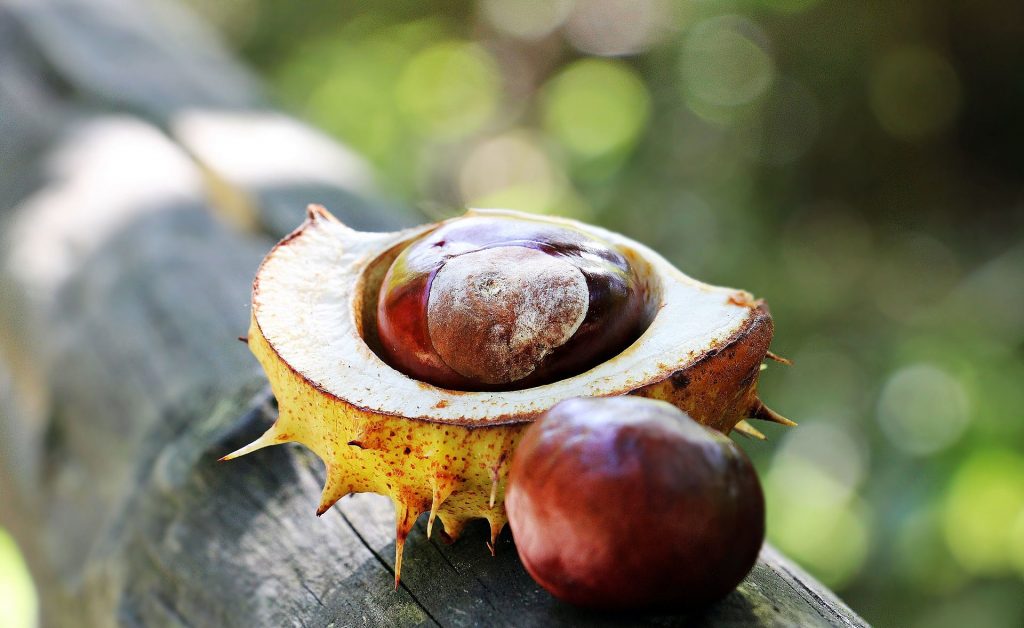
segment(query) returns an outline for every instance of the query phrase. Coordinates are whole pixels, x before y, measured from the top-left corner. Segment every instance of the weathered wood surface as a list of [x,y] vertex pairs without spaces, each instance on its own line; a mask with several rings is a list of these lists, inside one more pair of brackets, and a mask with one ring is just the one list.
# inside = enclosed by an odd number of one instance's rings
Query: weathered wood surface
[[[249,281],[262,254],[281,231],[297,224],[305,201],[322,201],[361,226],[387,228],[410,221],[408,212],[374,200],[368,169],[354,156],[307,128],[263,109],[255,84],[187,15],[162,2],[17,0],[0,6],[0,523],[16,534],[38,584],[46,625],[578,625],[864,625],[841,601],[769,547],[740,589],[712,607],[680,615],[610,616],[582,612],[550,598],[523,571],[506,531],[493,558],[485,547],[486,525],[474,527],[452,547],[425,537],[422,521],[408,540],[401,588],[392,590],[393,516],[390,501],[370,494],[347,498],[321,519],[313,516],[323,474],[320,462],[299,447],[276,447],[225,465],[214,460],[263,431],[276,412],[257,364],[234,338],[247,326]],[[304,168],[286,155],[260,153],[258,143],[246,146],[257,159],[238,161],[216,148],[243,131],[246,137],[274,137],[301,152],[316,150],[334,169]],[[260,173],[287,172],[287,177],[265,181]]]

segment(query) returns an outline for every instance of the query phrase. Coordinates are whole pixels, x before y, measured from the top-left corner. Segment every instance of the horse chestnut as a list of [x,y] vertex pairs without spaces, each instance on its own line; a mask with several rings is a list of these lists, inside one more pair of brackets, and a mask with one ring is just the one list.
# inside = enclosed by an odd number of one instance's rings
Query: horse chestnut
[[408,245],[392,263],[382,284],[377,306],[377,329],[383,356],[392,366],[414,378],[445,388],[460,390],[506,390],[544,384],[585,371],[622,350],[642,333],[645,305],[639,279],[626,258],[610,244],[573,228],[524,218],[468,217],[451,221]]
[[764,500],[755,471],[743,452],[729,438],[697,423],[668,403],[635,397],[572,399],[557,404],[528,429],[513,456],[505,504],[520,557],[533,578],[555,596],[578,605],[603,608],[674,607],[710,602],[723,596],[736,587],[754,565],[764,538]]

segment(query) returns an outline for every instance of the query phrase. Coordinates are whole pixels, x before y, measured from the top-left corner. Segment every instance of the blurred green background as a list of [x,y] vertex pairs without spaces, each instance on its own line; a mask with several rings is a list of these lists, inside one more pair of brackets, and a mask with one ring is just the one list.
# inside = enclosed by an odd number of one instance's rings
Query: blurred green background
[[[867,620],[881,626],[1024,626],[1024,85],[1024,4],[1001,1],[625,0],[334,1],[236,0],[213,3],[192,0],[193,8],[214,24],[263,76],[279,105],[333,134],[374,162],[384,191],[439,219],[469,206],[501,206],[566,215],[604,224],[655,247],[687,273],[705,281],[745,288],[768,300],[776,320],[775,351],[794,360],[793,368],[771,365],[762,378],[763,399],[801,425],[791,430],[764,428],[770,441],[741,443],[757,462],[767,492],[770,541],[838,593]],[[0,579],[22,584],[16,569],[3,570],[9,539],[0,536]]]

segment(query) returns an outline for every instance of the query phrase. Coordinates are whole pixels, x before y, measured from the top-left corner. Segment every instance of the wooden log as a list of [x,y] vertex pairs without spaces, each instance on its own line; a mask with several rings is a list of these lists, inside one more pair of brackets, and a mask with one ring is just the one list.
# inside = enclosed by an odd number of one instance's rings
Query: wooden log
[[32,37],[36,49],[63,80],[85,100],[134,112],[162,124],[183,109],[196,107],[237,109],[263,106],[264,100],[259,83],[235,61],[212,33],[183,6],[170,0],[145,0],[141,2],[126,0],[6,0],[5,15],[22,25]]
[[[246,328],[250,278],[271,241],[258,233],[239,233],[231,213],[215,209],[207,169],[216,169],[221,183],[259,208],[268,198],[252,182],[217,160],[176,143],[155,125],[131,116],[85,114],[72,93],[42,91],[40,101],[52,104],[46,124],[22,125],[37,108],[10,108],[17,128],[30,129],[19,142],[36,148],[16,155],[0,152],[0,190],[14,190],[0,201],[0,504],[0,524],[13,530],[39,586],[46,625],[489,625],[863,625],[862,621],[829,592],[768,547],[741,588],[715,606],[680,615],[604,616],[579,611],[548,596],[524,572],[506,531],[493,558],[485,547],[486,526],[470,526],[464,539],[451,547],[425,537],[422,520],[408,540],[402,587],[393,591],[394,522],[389,501],[369,494],[346,498],[322,518],[315,518],[323,465],[301,447],[277,447],[225,465],[215,459],[260,433],[276,413],[261,371],[236,336]],[[117,77],[82,74],[81,63],[36,64],[49,53],[24,48],[57,32],[81,42],[112,35],[94,14],[73,34],[43,22],[64,17],[44,10],[32,15],[39,21],[10,40],[23,54],[0,58],[0,67],[85,85]],[[136,34],[130,21],[113,21],[131,34],[124,39],[158,49],[174,47],[156,26]],[[30,182],[11,183],[11,172],[36,173]],[[289,198],[299,198],[307,188],[280,185]],[[329,189],[347,190],[345,183],[327,181]],[[106,91],[96,90],[92,96],[108,103]],[[168,109],[163,126],[177,114]],[[120,107],[127,99],[109,97]]]

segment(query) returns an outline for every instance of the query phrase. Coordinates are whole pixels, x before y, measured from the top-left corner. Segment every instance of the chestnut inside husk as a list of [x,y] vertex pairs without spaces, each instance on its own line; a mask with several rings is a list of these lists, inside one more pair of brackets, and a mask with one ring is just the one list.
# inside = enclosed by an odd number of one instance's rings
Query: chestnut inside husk
[[[648,247],[612,231],[566,219],[501,210],[470,210],[464,217],[393,233],[361,233],[345,226],[320,206],[309,206],[306,221],[269,251],[254,279],[248,346],[265,370],[281,414],[259,439],[223,457],[226,461],[274,445],[301,442],[325,463],[326,482],[315,512],[322,515],[347,494],[373,491],[394,501],[396,517],[395,580],[400,578],[404,542],[420,514],[428,512],[427,534],[437,521],[450,538],[456,538],[471,519],[487,519],[493,541],[506,522],[504,501],[512,453],[534,419],[564,399],[632,394],[669,401],[703,424],[725,433],[735,430],[757,435],[747,417],[792,424],[767,408],[757,396],[758,376],[772,337],[772,320],[766,306],[744,291],[708,285],[685,275]],[[391,368],[378,333],[378,303],[388,269],[403,252],[424,236],[484,218],[536,223],[576,232],[609,245],[629,262],[642,303],[638,338],[622,350],[583,371],[546,384],[522,388],[520,380],[502,392],[461,390],[438,386]]]
[[435,385],[455,390],[510,390],[544,384],[580,373],[620,352],[646,328],[643,283],[625,256],[610,244],[590,234],[567,227],[524,218],[474,217],[448,223],[409,244],[393,262],[380,288],[377,322],[383,356],[391,365],[410,376]]
[[506,497],[506,508],[521,560],[536,581],[557,597],[581,606],[616,609],[699,605],[718,599],[734,589],[753,567],[764,539],[764,499],[755,471],[744,453],[728,437],[701,425],[668,403],[631,396],[600,399],[570,399],[557,404],[526,431],[513,457]]

